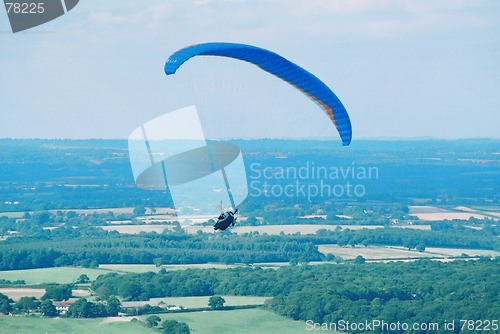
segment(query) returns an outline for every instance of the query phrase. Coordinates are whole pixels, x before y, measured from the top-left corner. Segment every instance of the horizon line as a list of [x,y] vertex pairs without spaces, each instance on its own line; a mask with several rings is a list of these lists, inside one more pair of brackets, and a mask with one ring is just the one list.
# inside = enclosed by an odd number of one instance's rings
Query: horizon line
[[[500,140],[500,137],[469,137],[449,138],[428,136],[406,137],[374,136],[376,137],[365,137],[353,139],[353,143],[357,141],[449,141],[472,140]],[[275,140],[304,141],[339,141],[339,138],[313,137],[306,137],[302,138],[292,137],[282,137],[278,138],[266,137],[259,138],[254,137],[250,138],[220,138],[216,139],[210,138],[205,139],[211,141],[242,140],[254,141],[261,140]],[[38,137],[0,137],[0,140],[45,140],[49,141],[66,140],[80,141],[93,140],[98,140],[109,141],[113,140],[124,141],[128,141],[128,138],[106,138],[102,137],[70,138],[66,138],[58,137],[60,138]],[[193,140],[188,138],[173,139],[176,140]]]

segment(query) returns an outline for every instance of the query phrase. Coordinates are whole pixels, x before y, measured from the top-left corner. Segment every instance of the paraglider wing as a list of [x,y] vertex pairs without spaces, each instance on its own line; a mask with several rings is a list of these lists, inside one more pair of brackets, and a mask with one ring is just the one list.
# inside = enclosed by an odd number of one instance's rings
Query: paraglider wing
[[207,43],[190,46],[180,50],[171,55],[165,65],[165,73],[168,75],[174,74],[180,66],[192,57],[204,55],[207,56],[220,56],[234,58],[251,63],[289,83],[305,94],[315,102],[322,107],[322,108],[337,128],[344,146],[349,145],[352,137],[352,132],[350,120],[346,110],[342,103],[329,87],[318,78],[306,70],[283,57],[271,51],[253,46],[244,44],[232,43]]

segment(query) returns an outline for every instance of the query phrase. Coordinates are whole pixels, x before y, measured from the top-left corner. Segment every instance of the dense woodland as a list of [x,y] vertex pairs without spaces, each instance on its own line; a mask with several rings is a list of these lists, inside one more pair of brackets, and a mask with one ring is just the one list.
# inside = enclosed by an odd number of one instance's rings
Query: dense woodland
[[238,237],[222,237],[210,238],[206,236],[170,235],[106,236],[102,238],[88,233],[86,237],[76,240],[67,239],[55,242],[25,239],[15,240],[22,243],[14,243],[6,242],[1,244],[0,266],[1,270],[38,268],[70,265],[97,266],[94,261],[98,264],[125,264],[134,263],[151,264],[155,263],[168,264],[181,264],[218,262],[223,263],[286,262],[295,259],[302,261],[320,260],[320,254],[314,244],[310,242],[299,242],[292,240],[282,240],[277,236],[260,237],[256,238]]
[[[266,168],[281,169],[289,167],[299,168],[313,164],[317,167],[377,167],[378,173],[377,178],[359,180],[367,190],[364,198],[335,197],[335,201],[352,200],[361,201],[406,202],[412,198],[427,198],[430,202],[453,205],[479,204],[498,205],[500,198],[498,156],[499,140],[476,140],[442,141],[425,140],[419,141],[355,141],[348,148],[342,147],[335,141],[253,140],[233,141],[241,148],[249,179],[259,179],[254,167],[256,163],[262,171]],[[61,209],[120,207],[143,205],[151,207],[171,206],[171,200],[165,192],[141,190],[135,187],[127,151],[127,142],[123,140],[17,140],[1,139],[0,166],[0,211],[15,211]],[[280,196],[275,199],[262,196],[253,198],[244,205],[248,213],[262,208],[270,201],[285,202],[290,208],[298,202],[309,201],[305,198]],[[311,200],[317,203],[331,202],[332,198],[317,197]],[[272,185],[290,181],[285,179],[266,180]],[[346,180],[329,180],[338,183]],[[282,160],[275,157],[287,157]]]

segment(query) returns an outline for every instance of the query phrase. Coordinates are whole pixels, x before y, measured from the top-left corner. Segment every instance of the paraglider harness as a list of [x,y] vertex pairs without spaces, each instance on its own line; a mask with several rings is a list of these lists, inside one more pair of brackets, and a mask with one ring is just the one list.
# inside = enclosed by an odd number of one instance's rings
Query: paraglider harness
[[234,212],[232,211],[221,212],[221,213],[218,218],[216,223],[214,226],[214,230],[218,230],[218,229],[223,231],[227,229],[230,225],[234,226],[237,219],[235,215],[238,211],[238,209],[235,209]]

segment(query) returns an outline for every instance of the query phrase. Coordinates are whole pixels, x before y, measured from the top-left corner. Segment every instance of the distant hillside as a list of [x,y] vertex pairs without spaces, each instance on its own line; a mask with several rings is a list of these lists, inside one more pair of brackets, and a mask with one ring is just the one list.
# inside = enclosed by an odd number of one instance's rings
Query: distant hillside
[[[356,140],[348,147],[343,147],[336,141],[258,140],[241,140],[231,141],[241,148],[247,171],[249,186],[255,193],[244,202],[251,206],[264,202],[285,201],[291,203],[337,201],[420,201],[445,204],[475,204],[498,205],[500,197],[500,140],[485,139],[453,140],[394,141]],[[171,200],[164,191],[147,191],[139,189],[135,185],[129,161],[126,140],[23,140],[1,139],[0,166],[0,211],[16,211],[71,208],[119,207],[140,205],[162,207],[171,205]],[[259,196],[264,189],[264,180],[268,187],[282,187],[295,184],[329,190],[314,196],[298,191],[291,196],[276,191],[269,196]],[[358,185],[356,196],[350,196],[347,187]],[[274,177],[269,171],[281,172],[280,177]]]

